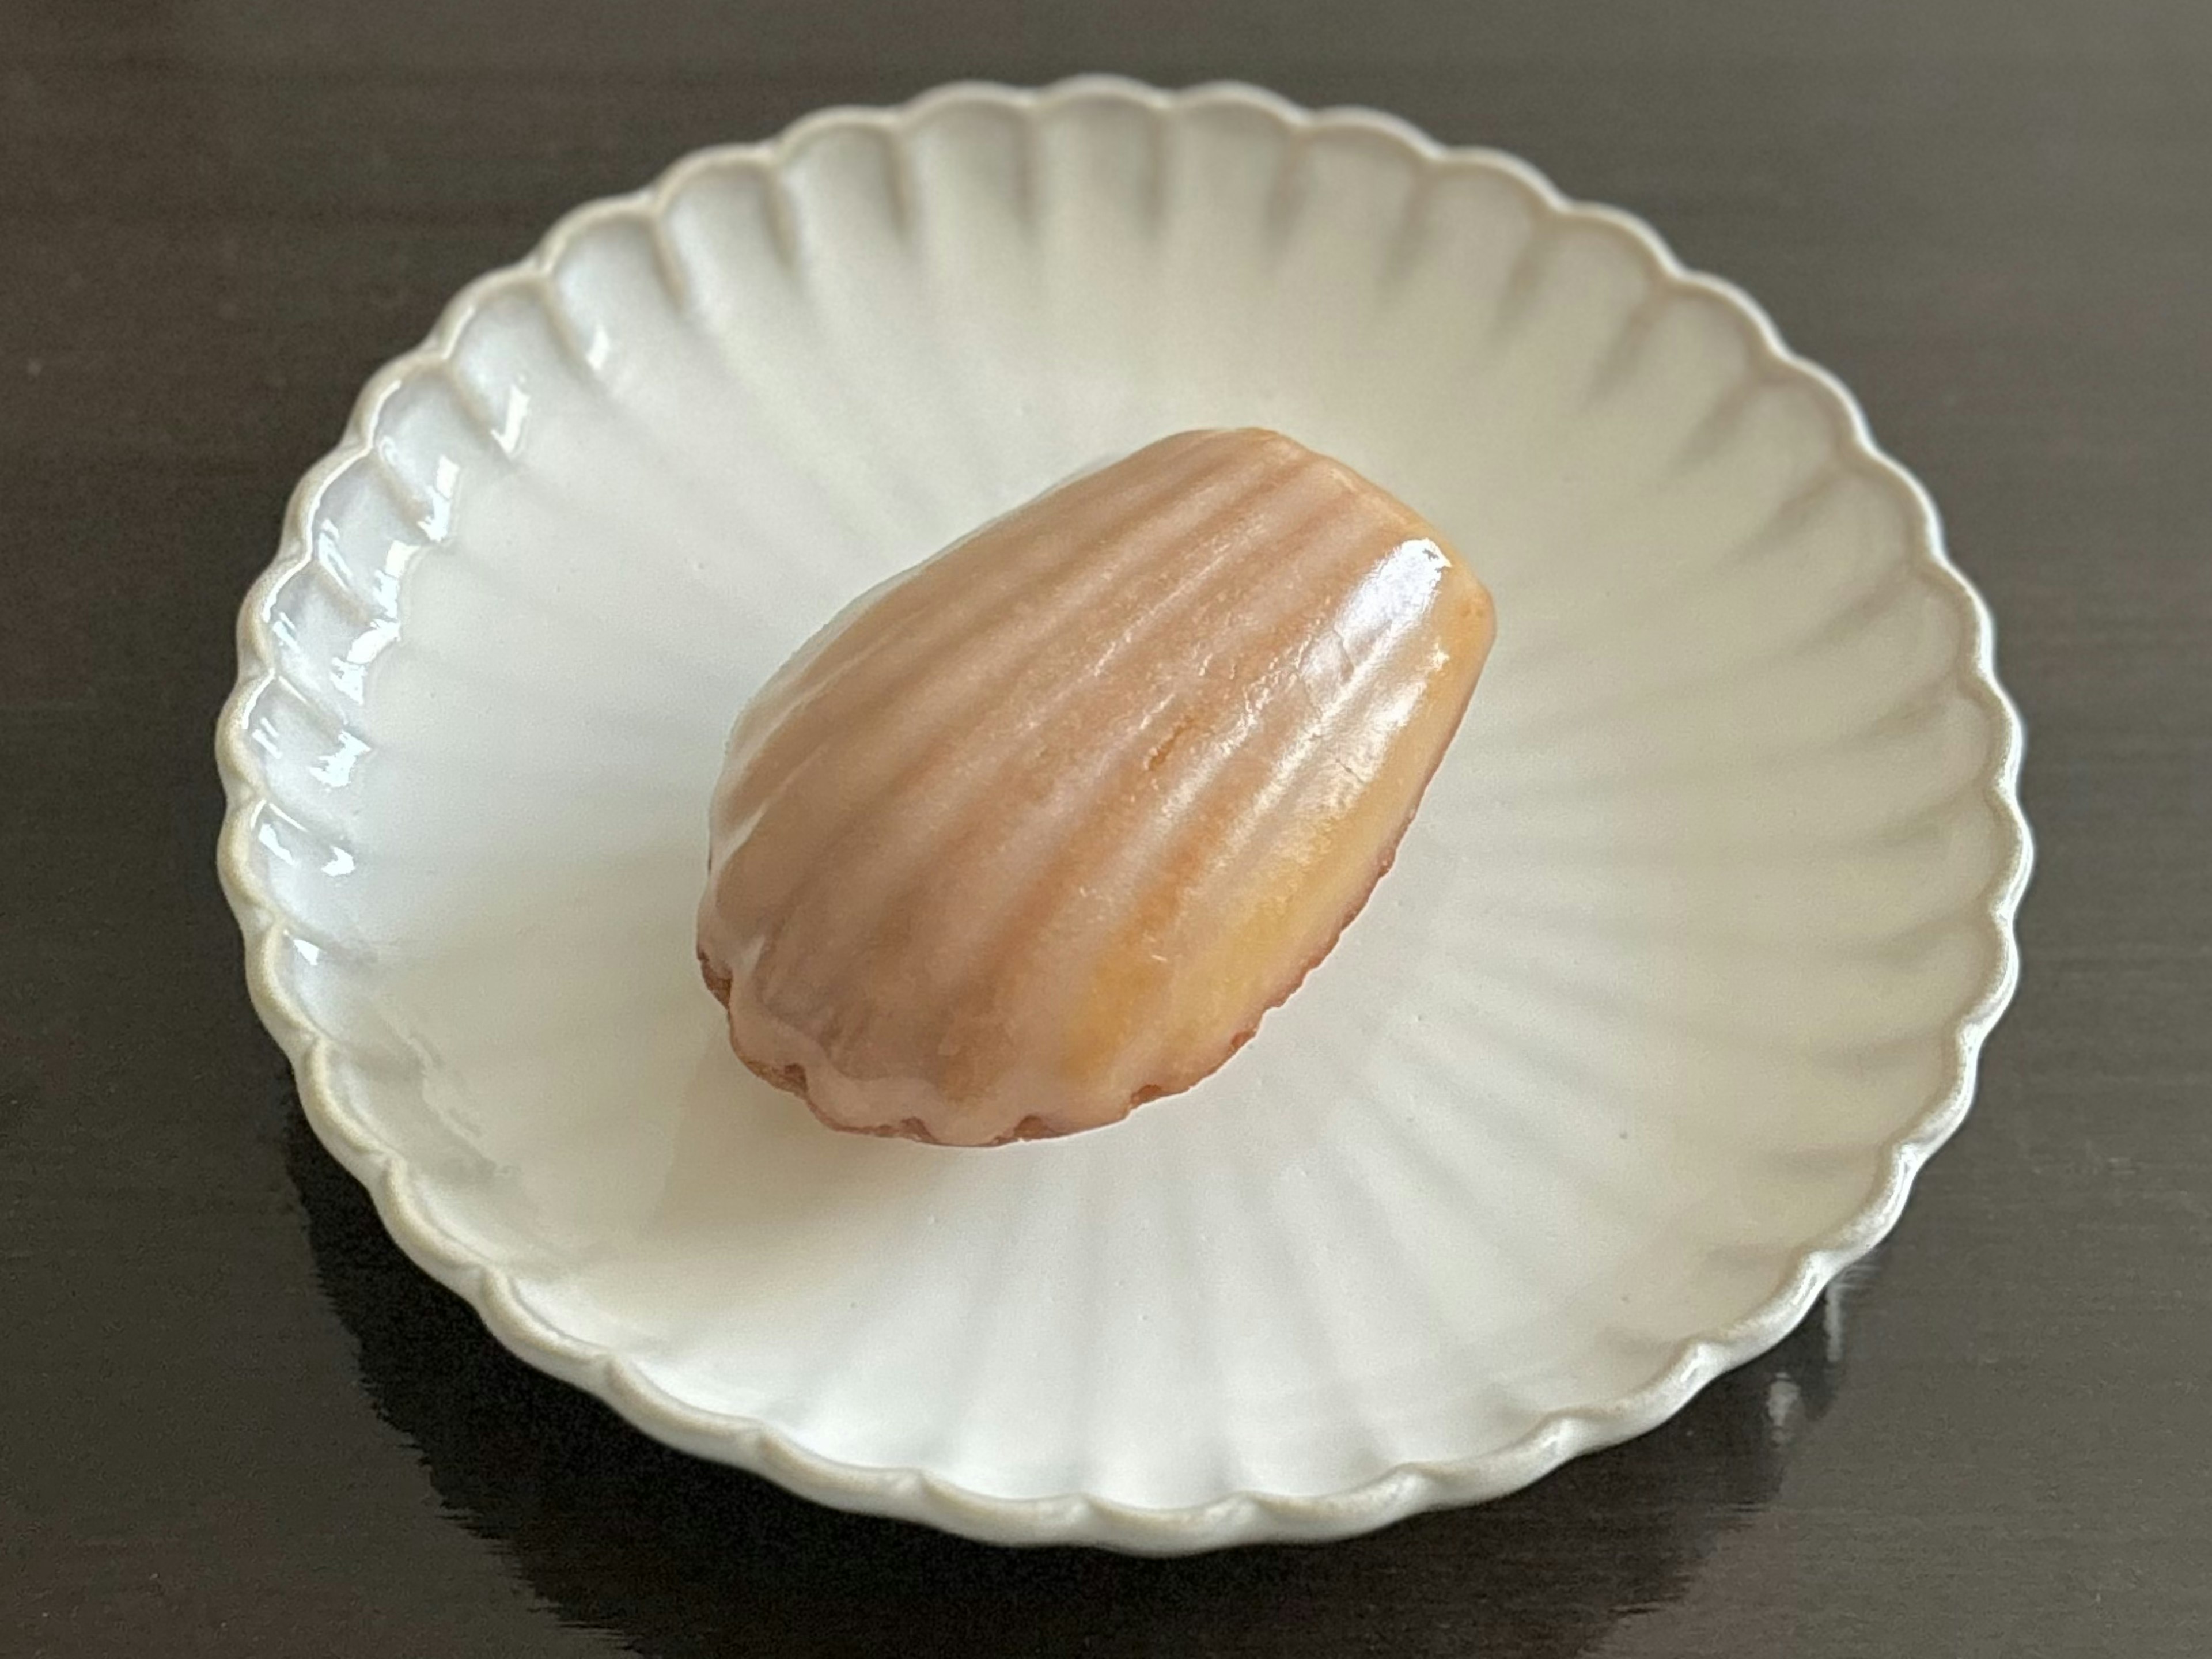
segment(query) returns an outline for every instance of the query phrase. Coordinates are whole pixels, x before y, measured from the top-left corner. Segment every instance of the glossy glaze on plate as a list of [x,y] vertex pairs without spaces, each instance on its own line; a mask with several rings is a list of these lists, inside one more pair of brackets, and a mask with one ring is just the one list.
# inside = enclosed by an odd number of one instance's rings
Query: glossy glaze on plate
[[712,860],[698,926],[702,970],[728,1012],[735,1052],[763,1079],[800,1095],[830,1127],[951,1145],[990,1146],[1097,1128],[1213,1073],[1327,952],[1381,877],[1462,714],[1493,637],[1489,596],[1431,525],[1365,480],[1281,434],[1249,428],[1170,435],[1026,502],[854,605],[777,672],[738,720],[714,804]]
[[[241,678],[219,736],[231,807],[221,853],[259,1006],[295,1062],[308,1115],[416,1261],[472,1300],[505,1342],[675,1444],[758,1469],[811,1496],[1006,1540],[1079,1540],[1158,1552],[1355,1532],[1428,1505],[1487,1498],[1663,1419],[1716,1371],[1772,1343],[1896,1218],[1915,1170],[1964,1115],[1980,1041],[2009,996],[2027,838],[2014,799],[2021,733],[1993,679],[1989,619],[1942,554],[1935,514],[1832,380],[1791,356],[1741,294],[1680,270],[1636,221],[1565,203],[1517,161],[1437,147],[1388,117],[1306,113],[1248,88],[1175,94],[1091,79],[1035,94],[952,88],[899,111],[825,113],[768,146],[704,152],[643,194],[580,212],[526,264],[471,286],[425,347],[374,378],[339,447],[301,483],[276,560],[241,615]],[[1349,464],[1472,548],[1510,625],[1386,883],[1297,996],[1176,1109],[983,1157],[821,1130],[738,1066],[692,961],[701,824],[732,713],[838,607],[987,518],[1167,431],[1272,426]]]

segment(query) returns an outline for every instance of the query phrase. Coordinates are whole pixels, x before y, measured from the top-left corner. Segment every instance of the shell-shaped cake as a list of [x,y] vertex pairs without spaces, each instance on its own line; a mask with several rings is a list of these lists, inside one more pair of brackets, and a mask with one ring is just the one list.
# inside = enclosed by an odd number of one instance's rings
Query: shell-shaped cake
[[1143,1101],[1188,1088],[1222,1064],[1328,951],[1383,872],[1465,709],[1494,634],[1490,596],[1430,524],[1354,471],[1278,434],[1250,429],[1182,433],[1048,491],[855,602],[769,681],[738,721],[713,805],[710,880],[700,909],[698,951],[741,1060],[839,1128],[974,1146],[1112,1123]]

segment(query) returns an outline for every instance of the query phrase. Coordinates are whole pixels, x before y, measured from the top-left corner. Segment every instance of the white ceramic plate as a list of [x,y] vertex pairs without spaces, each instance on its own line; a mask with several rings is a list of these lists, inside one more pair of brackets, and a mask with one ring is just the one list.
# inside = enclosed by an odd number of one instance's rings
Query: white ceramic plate
[[[221,853],[259,1009],[294,1060],[308,1115],[416,1261],[474,1303],[501,1341],[670,1442],[822,1498],[1005,1541],[1078,1540],[1157,1552],[1360,1531],[1422,1507],[1488,1498],[1666,1418],[1708,1379],[1784,1335],[1826,1279],[1893,1224],[1915,1170],[1966,1112],[1978,1048],[2014,984],[2010,918],[2029,860],[2014,789],[2021,730],[1991,677],[1989,618],[1943,555],[1933,510],[1831,380],[1789,355],[1743,295],[1682,270],[1637,221],[1567,203],[1518,161],[1439,147],[1384,116],[1307,112],[1237,86],[1172,94],[1090,78],[1036,94],[957,86],[894,112],[830,112],[772,143],[696,155],[641,196],[592,205],[455,301],[429,343],[373,379],[338,448],[306,477],[240,623],[241,675],[218,741],[231,806]],[[1274,425],[1364,471],[1438,522],[1496,591],[1502,635],[1470,715],[1389,875],[1334,954],[1221,1073],[1106,1132],[977,1153],[834,1135],[732,1061],[691,954],[708,793],[730,720],[757,684],[848,598],[1066,474],[1183,427]]]

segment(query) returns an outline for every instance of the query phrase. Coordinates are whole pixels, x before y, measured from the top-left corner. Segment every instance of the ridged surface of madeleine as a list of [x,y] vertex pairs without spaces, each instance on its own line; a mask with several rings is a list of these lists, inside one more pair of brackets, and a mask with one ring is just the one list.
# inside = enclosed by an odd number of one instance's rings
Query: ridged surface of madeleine
[[700,910],[698,951],[741,1059],[838,1127],[970,1146],[1078,1131],[1115,1121],[1142,1101],[1188,1088],[1221,1064],[1328,950],[1382,875],[1464,710],[1493,635],[1489,595],[1429,524],[1360,476],[1278,434],[1252,429],[1182,433],[1061,486],[986,526],[848,608],[767,684],[738,720],[713,806],[710,881]]

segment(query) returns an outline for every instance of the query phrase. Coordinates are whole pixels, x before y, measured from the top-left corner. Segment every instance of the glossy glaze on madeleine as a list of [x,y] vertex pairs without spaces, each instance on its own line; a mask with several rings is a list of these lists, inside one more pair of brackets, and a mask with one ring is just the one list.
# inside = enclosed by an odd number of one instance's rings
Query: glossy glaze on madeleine
[[849,607],[769,682],[738,721],[713,806],[710,881],[700,910],[699,955],[742,1060],[841,1128],[975,1146],[1111,1123],[1142,1101],[1188,1088],[1221,1064],[1327,952],[1382,873],[1462,714],[1493,636],[1489,596],[1429,524],[1356,473],[1279,434],[1253,430],[1183,433],[1063,485],[979,531]]

